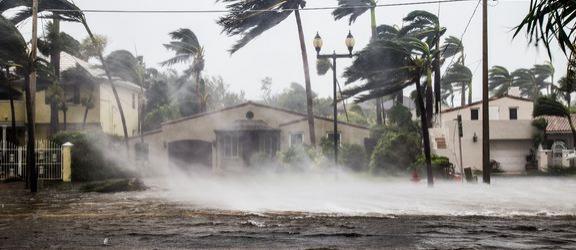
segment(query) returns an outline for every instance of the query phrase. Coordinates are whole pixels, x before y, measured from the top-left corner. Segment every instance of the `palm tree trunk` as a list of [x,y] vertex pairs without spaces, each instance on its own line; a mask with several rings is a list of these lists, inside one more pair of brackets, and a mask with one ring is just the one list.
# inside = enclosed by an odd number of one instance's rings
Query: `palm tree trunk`
[[436,114],[440,113],[441,93],[441,77],[440,56],[440,38],[439,33],[437,33],[436,46],[436,51],[434,66],[434,84],[435,104],[435,108]]
[[16,121],[15,116],[14,97],[14,93],[12,87],[12,85],[10,79],[9,67],[7,65],[6,67],[6,80],[8,84],[8,88],[9,94],[8,92],[9,98],[10,109],[11,119],[11,125],[12,133],[10,133],[10,136],[8,140],[12,142],[12,143],[16,143]]
[[38,6],[38,0],[32,0],[32,38],[30,54],[27,70],[25,78],[26,85],[25,89],[26,101],[27,125],[28,137],[27,146],[26,163],[28,167],[28,181],[31,193],[36,193],[38,189],[38,184],[37,182],[38,178],[36,166],[35,123],[35,106],[36,88],[37,76],[36,72],[37,46]]
[[[377,125],[382,125],[384,122],[382,105],[383,101],[382,98],[378,97],[380,98],[376,98],[375,102],[376,108],[376,119]],[[375,40],[377,37],[377,26],[376,19],[375,8],[374,6],[370,8],[371,26],[371,34],[372,32],[371,40]],[[372,4],[375,5],[375,1],[372,1]]]
[[461,102],[460,106],[462,106],[466,105],[466,86],[463,82],[462,84],[461,93]]
[[[305,77],[305,81],[307,105],[307,115],[309,128],[310,142],[314,148],[316,144],[316,139],[314,123],[313,104],[313,99],[312,94],[310,77],[308,59],[304,36],[300,14],[298,9],[294,10],[298,30],[301,50],[302,56],[304,73]],[[335,102],[338,100],[334,100]]]
[[[123,109],[117,90],[106,62],[101,51],[97,45],[98,48],[98,57],[101,62],[105,72],[108,80],[111,86],[118,108],[121,119],[123,130],[125,146],[126,146],[126,153],[129,153],[128,134],[127,128],[126,121]],[[83,20],[83,25],[88,34],[91,39],[93,44],[98,45],[98,42],[85,20]]]
[[567,117],[571,130],[573,138],[573,147],[576,148],[576,128],[574,126],[571,116],[571,114],[568,114],[568,117]]
[[[51,50],[50,58],[50,62],[54,70],[55,82],[52,84],[59,84],[60,76],[60,52],[59,48],[60,44],[59,38],[60,28],[60,21],[58,17],[53,17],[53,26],[54,30],[53,31],[56,35],[53,42],[53,46],[54,46]],[[57,133],[59,129],[58,104],[56,99],[53,96],[50,100],[50,134],[53,135]]]
[[63,130],[66,131],[67,131],[67,107],[64,107],[63,112]]
[[428,123],[426,115],[425,107],[422,95],[420,83],[420,75],[414,79],[416,85],[417,95],[417,104],[420,110],[421,110],[420,114],[421,124],[422,133],[425,159],[426,163],[427,177],[427,181],[429,186],[433,186],[433,182],[431,158],[430,141],[428,126]]
[[90,107],[86,106],[83,118],[83,123],[82,128],[84,129],[86,128],[87,118],[89,110],[89,108]]
[[472,102],[472,84],[471,82],[467,84],[468,88],[468,104],[471,104]]
[[431,71],[432,70],[428,69],[426,79],[427,83],[426,94],[426,113],[425,111],[428,126],[431,127],[432,125],[433,114],[434,108],[434,104],[433,97],[434,99],[433,87]]

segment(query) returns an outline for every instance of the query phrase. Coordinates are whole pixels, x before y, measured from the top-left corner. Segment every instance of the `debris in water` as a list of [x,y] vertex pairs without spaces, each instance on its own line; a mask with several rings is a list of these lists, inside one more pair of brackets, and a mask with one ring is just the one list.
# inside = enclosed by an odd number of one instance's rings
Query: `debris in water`
[[109,238],[105,238],[103,241],[103,245],[107,246],[110,245],[110,239]]

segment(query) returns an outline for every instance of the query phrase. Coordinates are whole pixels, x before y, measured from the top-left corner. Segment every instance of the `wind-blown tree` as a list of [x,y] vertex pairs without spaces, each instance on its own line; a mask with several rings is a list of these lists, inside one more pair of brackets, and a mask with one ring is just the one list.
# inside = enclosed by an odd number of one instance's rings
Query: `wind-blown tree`
[[454,102],[455,94],[454,87],[451,83],[444,81],[442,81],[441,90],[441,95],[442,103],[451,107],[454,107]]
[[411,36],[426,42],[430,49],[429,59],[425,61],[430,61],[429,68],[425,73],[426,79],[426,108],[428,123],[431,127],[435,105],[437,113],[439,111],[439,107],[441,87],[440,49],[439,42],[442,36],[446,31],[446,27],[441,27],[437,16],[429,12],[420,10],[416,10],[409,13],[403,20],[406,24],[400,30],[400,34],[406,36]]
[[[50,131],[52,135],[56,134],[59,129],[59,122],[58,111],[60,106],[63,111],[67,109],[66,103],[59,99],[61,91],[55,88],[61,88],[60,83],[60,55],[62,51],[75,56],[80,56],[80,43],[75,39],[69,35],[63,32],[60,32],[60,20],[55,16],[53,22],[49,22],[44,29],[46,33],[43,38],[38,40],[38,50],[44,55],[50,57],[50,62],[54,71],[54,81],[51,87],[52,91],[50,92],[56,95],[48,95],[50,102]],[[64,123],[64,127],[66,127],[66,123]]]
[[[94,44],[98,44],[99,42],[96,36],[93,34],[83,13],[77,6],[67,0],[46,0],[44,1],[39,1],[38,10],[38,14],[39,18],[48,19],[56,17],[62,21],[81,23]],[[114,82],[108,66],[106,63],[100,46],[96,46],[97,50],[97,56],[102,64],[108,80],[111,86],[113,94],[115,98],[122,124],[125,144],[128,150],[128,132],[123,107],[121,102]],[[25,8],[17,12],[15,16],[10,20],[14,23],[19,23],[31,17],[32,15],[32,1],[24,1],[14,0],[12,2],[8,0],[9,3],[4,5],[0,5],[0,12],[18,7],[25,7]],[[61,11],[52,11],[54,10],[63,10]]]
[[543,116],[551,116],[562,117],[567,119],[572,132],[573,140],[574,147],[576,147],[576,130],[574,124],[571,117],[571,113],[569,108],[556,100],[556,97],[552,95],[553,96],[541,96],[537,98],[534,104],[533,115],[534,117]]
[[547,86],[538,84],[542,81],[538,81],[532,70],[528,69],[521,68],[514,71],[512,74],[514,78],[514,85],[519,87],[522,95],[531,98],[536,98],[541,95],[541,90]]
[[576,92],[576,81],[567,77],[561,77],[558,82],[559,86],[557,90],[558,90],[558,94],[560,94],[563,98],[566,103],[566,104],[569,108],[571,105],[571,94],[575,92]]
[[108,44],[108,40],[105,36],[101,35],[95,35],[94,37],[95,43],[89,36],[84,39],[83,39],[80,45],[80,58],[87,61],[92,58],[97,58],[98,56],[98,51],[104,51],[104,49],[107,45]]
[[[8,62],[4,62],[0,57],[0,71],[3,73],[0,73],[0,83],[6,86],[7,93],[9,100],[10,112],[11,130],[16,132],[16,120],[15,115],[16,117],[15,109],[14,100],[21,97],[21,93],[17,91],[13,88],[12,80],[12,76],[10,72],[10,68],[12,65]],[[13,132],[8,135],[7,140],[11,142],[16,143],[16,134]]]
[[468,104],[472,103],[472,98],[470,88],[471,90],[473,74],[469,68],[459,63],[451,65],[447,70],[445,75],[442,80],[444,84],[451,85],[460,90],[461,96],[461,106],[464,106],[466,103],[466,93],[468,93]]
[[576,1],[572,0],[531,0],[529,11],[521,22],[516,28],[514,36],[515,38],[521,31],[525,30],[526,34],[529,38],[529,42],[537,45],[542,42],[547,50],[550,58],[552,57],[551,50],[551,42],[556,41],[565,54],[571,54],[576,52],[574,41],[576,41],[576,28],[575,24],[576,8]]
[[[549,95],[553,94],[554,88],[554,76],[555,70],[551,62],[547,62],[544,64],[537,64],[531,69],[533,73],[535,76],[537,83],[538,86],[542,86],[543,87],[547,90]],[[549,82],[545,80],[550,79]]]
[[433,184],[430,147],[429,129],[426,108],[424,103],[423,88],[421,80],[424,75],[428,75],[434,58],[431,55],[432,52],[427,43],[412,37],[406,37],[387,40],[376,40],[371,42],[368,46],[358,53],[353,63],[343,74],[347,78],[346,85],[361,81],[363,82],[355,86],[351,86],[343,91],[343,95],[348,96],[356,96],[355,101],[360,102],[392,94],[409,86],[416,85],[416,102],[419,112],[421,123],[422,135],[429,185]]
[[505,67],[496,65],[489,70],[489,89],[493,96],[502,96],[508,93],[511,87],[513,87],[515,83],[514,81],[514,77]]
[[[338,8],[333,11],[332,14],[334,16],[335,20],[339,20],[348,17],[350,25],[355,22],[357,18],[366,13],[366,11],[370,10],[370,19],[371,31],[372,35],[371,40],[378,38],[378,32],[376,18],[376,10],[377,0],[338,0]],[[377,114],[376,119],[378,125],[382,125],[384,120],[382,114],[383,110],[382,103],[383,102],[381,98],[377,98],[375,103],[376,109]]]
[[222,26],[224,33],[230,36],[241,36],[240,40],[233,46],[229,52],[234,53],[246,45],[251,41],[266,31],[280,23],[287,18],[293,13],[296,20],[302,58],[305,82],[306,94],[307,112],[310,140],[312,146],[316,146],[316,139],[314,126],[313,103],[313,97],[309,71],[308,57],[300,13],[299,9],[305,8],[306,0],[254,0],[250,1],[238,0],[217,0],[217,1],[226,3],[230,13],[220,18],[217,23]]
[[[87,90],[89,90],[86,96],[81,97],[80,102],[85,109],[82,122],[82,127],[85,128],[87,121],[88,113],[90,109],[94,108],[95,102],[94,94],[94,90],[97,85],[97,80],[91,75],[83,68],[78,65],[76,67],[68,69],[62,72],[62,85],[85,85]],[[66,124],[66,119],[63,123]],[[63,101],[65,102],[65,96]]]
[[204,48],[200,44],[198,39],[194,32],[189,29],[183,28],[169,34],[172,40],[169,44],[164,44],[165,48],[174,52],[175,56],[161,63],[162,66],[170,66],[181,63],[191,63],[188,69],[184,71],[183,81],[193,77],[195,84],[195,91],[199,104],[200,112],[206,111],[206,104],[208,97],[206,94],[206,88],[204,80],[202,77],[202,72],[205,67]]

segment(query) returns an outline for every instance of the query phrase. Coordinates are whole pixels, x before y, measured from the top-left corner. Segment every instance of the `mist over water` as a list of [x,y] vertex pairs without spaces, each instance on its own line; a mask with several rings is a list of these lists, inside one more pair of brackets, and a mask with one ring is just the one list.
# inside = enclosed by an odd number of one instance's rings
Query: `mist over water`
[[576,215],[576,180],[572,179],[536,177],[494,178],[492,185],[476,184],[465,184],[453,181],[436,181],[434,188],[428,188],[425,181],[413,184],[408,177],[396,178],[373,177],[359,174],[341,172],[336,174],[332,171],[313,171],[298,173],[246,173],[229,175],[196,174],[172,171],[166,179],[151,179],[147,181],[152,187],[150,195],[176,202],[193,209],[210,209],[258,213],[282,213],[286,212],[323,213],[348,216],[427,215],[463,215],[504,216],[525,215],[529,216],[556,215]]

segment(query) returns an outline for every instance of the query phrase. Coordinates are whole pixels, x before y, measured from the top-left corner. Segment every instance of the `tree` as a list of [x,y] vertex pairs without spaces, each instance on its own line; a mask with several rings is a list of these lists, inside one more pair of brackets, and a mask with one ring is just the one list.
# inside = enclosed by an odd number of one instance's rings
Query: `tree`
[[[335,20],[339,20],[348,16],[350,25],[356,21],[356,19],[370,9],[371,31],[372,35],[371,40],[377,39],[378,35],[378,31],[376,19],[376,7],[377,3],[376,0],[338,0],[338,8],[333,11],[332,14],[334,16]],[[382,106],[382,99],[378,98],[375,103],[377,115],[376,116],[377,124],[382,125],[384,121],[382,114],[383,111]]]
[[471,88],[473,75],[469,68],[459,63],[454,64],[447,70],[445,75],[442,80],[445,84],[454,86],[460,90],[461,96],[461,104],[463,107],[466,103],[466,93],[468,93],[468,103],[472,102]]
[[493,96],[502,96],[508,93],[511,87],[513,87],[515,83],[514,81],[514,77],[505,67],[494,65],[489,71],[489,89]]
[[521,68],[514,71],[512,74],[514,78],[514,85],[519,87],[522,95],[527,97],[536,99],[541,94],[540,90],[546,87],[538,84],[542,82],[539,82],[534,74],[534,72],[529,69],[525,69]]
[[104,49],[107,45],[108,41],[106,37],[101,35],[95,35],[93,40],[89,37],[83,39],[80,45],[80,58],[87,61],[92,58],[97,58],[98,56],[98,52],[100,51],[104,51]]
[[[255,0],[251,1],[237,0],[218,0],[228,4],[227,9],[231,12],[221,18],[216,22],[223,27],[223,32],[230,36],[241,36],[240,40],[233,46],[230,52],[234,53],[246,45],[255,38],[283,21],[293,13],[296,20],[304,73],[306,92],[307,115],[309,128],[310,141],[313,147],[316,145],[316,139],[314,126],[313,103],[313,96],[311,86],[307,51],[299,9],[305,8],[306,0]],[[253,10],[266,10],[264,11],[255,11]]]
[[[44,55],[50,57],[50,61],[54,71],[54,80],[52,85],[54,85],[52,94],[58,94],[64,91],[55,90],[60,86],[60,55],[62,51],[75,56],[79,56],[80,52],[80,43],[75,39],[69,35],[63,32],[60,32],[60,20],[56,15],[51,23],[50,21],[44,28],[46,32],[44,38],[38,40],[38,50]],[[61,99],[57,99],[62,96],[52,95],[48,95],[50,102],[50,132],[52,136],[58,132],[59,128],[58,109],[63,110],[65,116],[67,108],[65,101],[63,103]],[[64,122],[64,128],[66,128],[66,122]]]
[[[87,120],[89,110],[93,108],[95,104],[93,94],[95,86],[97,86],[97,80],[91,75],[85,69],[78,65],[76,67],[68,69],[62,72],[62,85],[69,85],[73,86],[84,85],[89,90],[87,96],[81,97],[80,104],[85,107],[85,110],[83,118],[82,123],[83,128],[85,128]],[[58,102],[64,105],[64,108],[68,108],[65,105],[67,100],[62,90],[62,94],[56,94]],[[66,119],[63,123],[66,124]],[[56,89],[55,92],[60,90]]]
[[244,90],[239,93],[235,93],[229,90],[230,85],[226,84],[221,76],[216,77],[212,77],[203,79],[206,83],[207,93],[209,97],[207,101],[207,105],[208,109],[212,111],[240,104],[246,101]]
[[559,86],[558,90],[559,94],[563,97],[565,101],[567,106],[570,107],[572,102],[571,101],[571,94],[575,92],[576,92],[576,83],[574,79],[571,79],[567,77],[562,77],[558,82]]
[[206,104],[208,97],[206,94],[206,87],[201,74],[205,67],[204,48],[201,46],[197,37],[190,29],[182,28],[169,34],[172,40],[169,44],[164,44],[165,48],[174,52],[175,56],[161,63],[162,66],[169,66],[180,63],[192,62],[189,68],[185,72],[184,76],[186,79],[193,77],[195,82],[197,99],[199,102],[200,112],[206,111]]
[[[446,28],[440,26],[439,20],[437,16],[429,12],[420,10],[416,10],[409,13],[403,20],[407,24],[400,29],[400,34],[406,36],[412,36],[426,42],[430,49],[430,58],[426,60],[431,62],[428,69],[425,73],[426,79],[426,85],[425,89],[426,93],[426,101],[428,125],[431,126],[434,112],[433,106],[436,106],[437,112],[439,108],[437,104],[440,102],[441,79],[440,64],[440,49],[439,42],[442,35],[446,32]],[[434,83],[432,77],[432,73],[434,73]]]
[[544,116],[551,116],[562,117],[567,119],[572,132],[573,140],[574,147],[576,148],[576,132],[569,107],[568,107],[557,101],[555,96],[541,96],[536,99],[534,104],[533,117]]
[[529,12],[515,29],[514,38],[524,29],[531,42],[537,45],[542,42],[546,48],[551,59],[552,56],[550,42],[556,40],[565,54],[576,52],[575,46],[573,44],[576,39],[574,20],[576,13],[576,1],[572,0],[531,0]]
[[356,96],[355,102],[360,102],[384,96],[413,85],[416,85],[416,102],[420,112],[422,136],[428,176],[428,181],[429,185],[433,184],[428,123],[426,108],[424,104],[423,89],[420,82],[423,75],[428,74],[433,59],[430,48],[427,43],[415,38],[408,37],[373,41],[368,46],[358,53],[353,63],[344,73],[347,80],[347,84],[362,80],[367,81],[357,86],[351,87],[343,91],[343,96]]
[[[554,76],[555,70],[552,64],[549,61],[544,64],[536,64],[531,70],[535,76],[537,82],[537,86],[540,86],[546,89],[547,89],[549,95],[553,94],[554,88]],[[545,80],[550,79],[550,82]]]

